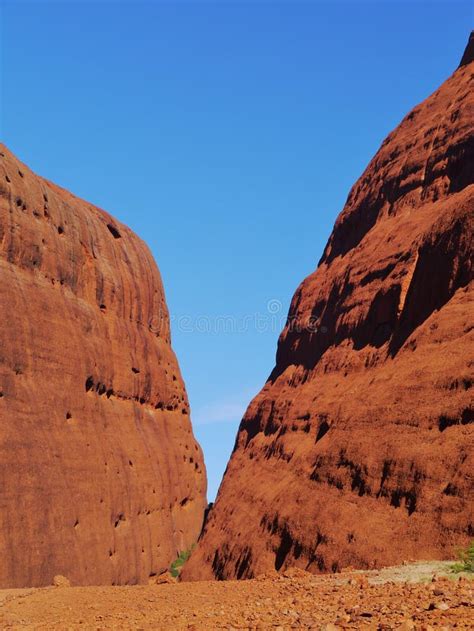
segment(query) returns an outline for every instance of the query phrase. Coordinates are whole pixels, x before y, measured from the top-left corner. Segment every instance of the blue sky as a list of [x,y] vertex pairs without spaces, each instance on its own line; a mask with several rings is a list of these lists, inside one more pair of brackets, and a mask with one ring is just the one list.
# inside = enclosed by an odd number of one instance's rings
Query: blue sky
[[213,499],[232,447],[240,418],[252,396],[260,390],[273,366],[277,339],[293,293],[300,281],[314,269],[349,189],[388,133],[416,103],[428,96],[457,67],[473,22],[472,3],[459,1],[297,2],[21,2],[1,2],[1,66],[0,131],[3,142],[34,170],[107,210],[131,227],[148,243],[160,267],[172,316],[173,343],[189,393],[195,432],[205,451],[209,480],[209,499]]

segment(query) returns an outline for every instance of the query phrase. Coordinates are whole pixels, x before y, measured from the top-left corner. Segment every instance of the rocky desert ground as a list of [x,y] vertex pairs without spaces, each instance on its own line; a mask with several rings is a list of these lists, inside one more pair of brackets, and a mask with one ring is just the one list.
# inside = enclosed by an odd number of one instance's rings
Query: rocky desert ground
[[176,583],[170,577],[159,579],[157,584],[142,586],[96,587],[69,587],[58,577],[57,586],[34,589],[4,590],[0,592],[0,624],[2,629],[75,630],[141,629],[206,631],[214,629],[286,631],[292,629],[311,629],[326,631],[350,629],[417,631],[473,629],[474,608],[474,580],[466,575],[454,575],[449,572],[450,562],[420,562],[376,571],[363,572],[347,570],[333,575],[315,575],[296,569],[290,569],[281,574],[271,572],[251,580],[237,581],[206,581],[190,583]]

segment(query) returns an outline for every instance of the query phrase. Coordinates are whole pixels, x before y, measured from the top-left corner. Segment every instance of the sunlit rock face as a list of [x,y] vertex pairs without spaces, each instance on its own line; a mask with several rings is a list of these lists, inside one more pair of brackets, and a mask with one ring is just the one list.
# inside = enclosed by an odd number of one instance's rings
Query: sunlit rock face
[[234,450],[215,504],[197,549],[185,569],[184,578],[248,578],[269,570],[297,566],[313,572],[335,571],[346,566],[366,568],[413,559],[453,557],[454,547],[474,537],[473,313],[472,246],[474,200],[474,69],[471,40],[460,67],[435,93],[411,111],[388,137],[350,192],[345,206],[337,220],[317,270],[302,282],[292,300],[287,324],[280,337],[275,366],[264,388],[251,403],[241,423]]
[[74,585],[140,583],[167,569],[179,550],[189,549],[201,530],[205,502],[206,478],[202,453],[192,434],[187,396],[176,359],[170,344],[169,319],[160,275],[148,248],[132,231],[105,212],[32,173],[4,147],[0,146],[0,553],[0,587],[49,585],[55,575],[65,575]]

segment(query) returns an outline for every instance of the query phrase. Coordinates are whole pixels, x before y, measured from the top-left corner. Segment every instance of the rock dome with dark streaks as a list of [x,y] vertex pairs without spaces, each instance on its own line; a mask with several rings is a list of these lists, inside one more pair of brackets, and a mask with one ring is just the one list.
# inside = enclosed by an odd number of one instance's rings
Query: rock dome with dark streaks
[[336,571],[347,566],[370,568],[414,559],[452,558],[455,548],[474,537],[474,415],[473,411],[474,323],[472,236],[474,205],[474,71],[471,39],[460,67],[435,93],[413,109],[387,138],[349,194],[346,205],[337,219],[317,270],[302,282],[293,297],[287,323],[279,339],[275,368],[265,386],[247,408],[217,499],[197,548],[184,571],[184,578],[246,578],[295,566],[314,572]]
[[160,275],[148,248],[132,231],[98,208],[33,174],[2,145],[0,149],[0,552],[0,587],[50,586],[55,575],[65,575],[73,585],[142,583],[167,569],[179,551],[190,548],[200,532],[206,501],[206,477],[201,449],[192,435],[186,391],[170,343],[169,319]]

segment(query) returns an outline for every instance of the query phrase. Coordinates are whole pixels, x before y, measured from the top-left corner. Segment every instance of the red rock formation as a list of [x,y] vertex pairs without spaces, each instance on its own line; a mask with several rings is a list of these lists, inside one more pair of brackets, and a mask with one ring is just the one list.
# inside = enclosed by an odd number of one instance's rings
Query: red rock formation
[[334,228],[317,270],[300,285],[292,301],[288,321],[279,341],[275,368],[262,391],[251,403],[240,426],[235,448],[199,545],[185,569],[184,578],[245,578],[295,565],[313,572],[336,570],[348,565],[365,568],[411,559],[452,557],[454,546],[474,536],[474,432],[472,398],[474,354],[473,336],[472,239],[474,199],[474,63],[467,52],[462,65],[434,94],[411,111],[385,141],[352,190]]
[[153,575],[167,569],[179,550],[189,548],[200,532],[205,504],[206,477],[201,450],[193,437],[185,388],[170,343],[168,314],[160,275],[146,244],[111,216],[30,172],[2,145],[0,159],[0,558],[0,587],[49,585],[55,575],[65,575],[74,584],[117,584],[145,582]]

